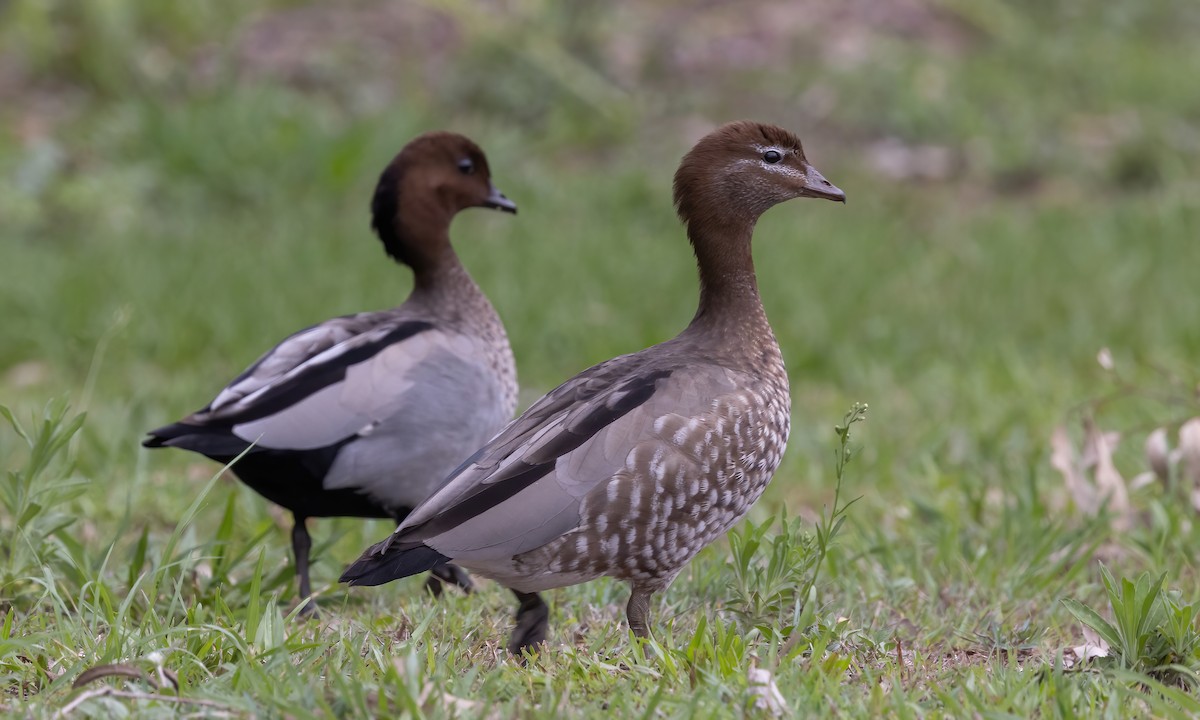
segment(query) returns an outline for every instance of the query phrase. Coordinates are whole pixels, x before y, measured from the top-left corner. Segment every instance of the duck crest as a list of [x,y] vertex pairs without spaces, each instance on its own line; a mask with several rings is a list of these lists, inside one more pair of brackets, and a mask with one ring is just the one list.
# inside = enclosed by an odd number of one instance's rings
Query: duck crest
[[401,158],[397,157],[382,173],[378,182],[372,199],[371,208],[372,219],[371,226],[380,239],[388,255],[400,263],[412,268],[414,259],[399,234],[400,180],[404,171],[401,165]]

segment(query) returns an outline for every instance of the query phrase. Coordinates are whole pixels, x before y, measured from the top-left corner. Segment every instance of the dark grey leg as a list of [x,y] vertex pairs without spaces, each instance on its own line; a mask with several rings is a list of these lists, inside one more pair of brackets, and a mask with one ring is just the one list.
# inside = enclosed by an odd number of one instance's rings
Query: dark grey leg
[[306,518],[296,514],[292,535],[292,541],[296,567],[296,573],[299,579],[299,590],[301,602],[309,598],[309,601],[300,612],[301,617],[317,617],[318,613],[315,604],[311,599],[311,587],[309,573],[309,555],[312,544],[311,538],[306,529]]
[[435,597],[439,597],[443,590],[443,583],[449,583],[458,587],[466,594],[470,594],[474,589],[473,582],[468,574],[461,568],[451,563],[447,563],[432,569],[426,583],[427,590]]
[[516,616],[516,624],[507,649],[513,655],[521,659],[525,650],[532,652],[545,642],[548,631],[548,622],[549,608],[537,593],[524,593],[513,590],[520,604]]
[[649,614],[652,591],[634,586],[627,607],[627,617],[630,629],[638,638],[649,638]]

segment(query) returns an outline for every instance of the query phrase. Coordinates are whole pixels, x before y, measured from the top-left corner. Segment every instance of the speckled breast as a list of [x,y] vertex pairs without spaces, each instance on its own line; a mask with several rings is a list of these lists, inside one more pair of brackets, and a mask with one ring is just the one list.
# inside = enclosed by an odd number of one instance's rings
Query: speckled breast
[[507,335],[500,319],[493,307],[480,292],[476,300],[478,306],[473,316],[475,320],[469,325],[483,342],[486,360],[490,369],[499,382],[501,395],[500,401],[505,415],[510,417],[515,410],[517,403],[518,387],[515,361]]
[[667,413],[655,419],[651,436],[636,446],[623,469],[588,495],[581,506],[581,526],[536,553],[546,559],[549,573],[569,576],[576,582],[605,574],[654,590],[665,588],[691,558],[742,518],[763,492],[780,463],[789,433],[790,400],[785,375],[781,379],[768,379],[754,388],[713,399],[710,411],[690,417]]

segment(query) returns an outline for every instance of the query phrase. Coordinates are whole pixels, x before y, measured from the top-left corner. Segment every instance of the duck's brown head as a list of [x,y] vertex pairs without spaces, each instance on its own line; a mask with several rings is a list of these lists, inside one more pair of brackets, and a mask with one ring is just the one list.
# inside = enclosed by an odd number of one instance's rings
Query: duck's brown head
[[381,174],[372,202],[372,227],[379,236],[389,254],[398,261],[414,267],[433,249],[429,245],[447,243],[449,224],[457,212],[472,207],[486,207],[516,214],[517,206],[493,185],[486,156],[476,144],[462,135],[446,132],[431,132],[419,136],[407,144]]
[[804,197],[821,198],[845,202],[845,194],[821,175],[806,159],[799,139],[793,134],[777,126],[749,121],[739,121],[724,125],[703,138],[683,158],[674,179],[674,200],[679,215],[685,224],[706,223],[724,226],[753,223],[761,214],[774,205],[790,199]]

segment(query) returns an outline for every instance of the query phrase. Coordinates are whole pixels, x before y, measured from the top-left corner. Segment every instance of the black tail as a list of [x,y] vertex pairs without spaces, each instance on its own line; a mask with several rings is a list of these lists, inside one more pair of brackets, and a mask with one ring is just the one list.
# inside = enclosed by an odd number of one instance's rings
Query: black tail
[[148,437],[144,439],[142,443],[143,447],[153,448],[160,447],[169,447],[170,441],[190,434],[194,431],[194,428],[189,428],[180,423],[173,423],[173,424],[154,429],[147,433]]
[[141,444],[146,448],[169,447],[177,447],[199,453],[220,462],[227,462],[237,456],[250,447],[250,443],[232,434],[231,428],[194,425],[180,422],[152,430]]
[[354,586],[375,586],[420,573],[449,562],[450,558],[423,544],[415,544],[400,542],[393,543],[394,537],[390,537],[366,550],[359,559],[345,569],[339,580]]
[[152,434],[144,439],[143,438],[142,445],[144,447],[151,448],[166,447],[166,439],[158,435]]

